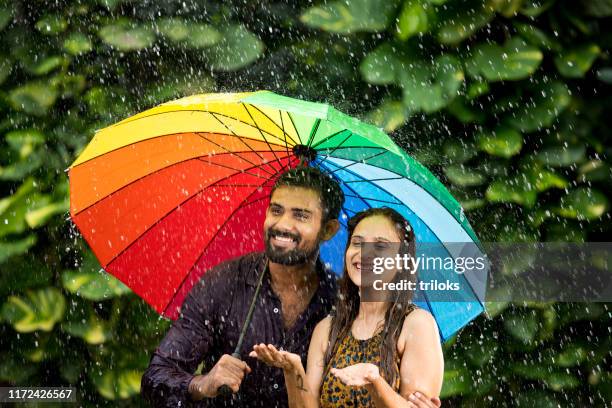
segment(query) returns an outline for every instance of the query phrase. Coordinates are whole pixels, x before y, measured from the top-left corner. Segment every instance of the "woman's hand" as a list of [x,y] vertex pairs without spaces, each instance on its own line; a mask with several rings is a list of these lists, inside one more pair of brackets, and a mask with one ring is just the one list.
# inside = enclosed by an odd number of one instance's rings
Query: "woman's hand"
[[379,370],[376,365],[369,363],[361,363],[353,365],[341,369],[333,368],[329,371],[343,383],[348,386],[353,386],[358,387],[370,384],[380,377]]
[[302,365],[301,357],[299,355],[282,350],[278,350],[271,344],[266,345],[262,343],[258,345],[253,345],[253,350],[249,355],[250,357],[254,357],[268,365],[271,366],[280,368],[284,370],[293,370],[297,371]]
[[409,395],[408,402],[409,400],[409,407],[414,408],[438,408],[442,405],[440,399],[436,397],[429,399],[423,394],[417,391]]

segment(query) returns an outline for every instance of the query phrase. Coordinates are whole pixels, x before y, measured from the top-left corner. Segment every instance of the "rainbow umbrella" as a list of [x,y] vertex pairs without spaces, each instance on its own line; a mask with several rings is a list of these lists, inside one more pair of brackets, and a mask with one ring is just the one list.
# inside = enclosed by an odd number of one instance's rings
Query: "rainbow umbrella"
[[[462,253],[446,243],[479,243],[459,204],[430,172],[401,149],[380,129],[343,114],[325,104],[306,102],[261,91],[248,93],[194,95],[157,106],[99,131],[69,169],[71,218],[97,257],[103,269],[123,282],[161,314],[175,319],[188,292],[207,270],[222,261],[256,250],[263,250],[262,226],[272,186],[280,173],[303,162],[319,168],[340,182],[346,198],[340,219],[342,227],[338,234],[321,248],[321,258],[339,274],[342,269],[342,254],[347,239],[346,220],[357,212],[370,207],[387,206],[396,209],[410,221],[414,228],[418,243],[438,243],[447,256],[456,257]],[[452,274],[465,288],[455,301],[432,301],[426,290],[415,298],[415,303],[431,312],[437,321],[442,339],[446,339],[482,312],[484,283],[466,275]]]

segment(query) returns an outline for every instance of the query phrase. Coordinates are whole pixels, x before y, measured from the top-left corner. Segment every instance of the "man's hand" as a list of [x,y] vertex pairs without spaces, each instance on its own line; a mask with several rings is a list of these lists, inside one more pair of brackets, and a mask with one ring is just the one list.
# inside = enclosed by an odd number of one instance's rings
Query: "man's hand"
[[411,408],[439,408],[441,405],[441,400],[436,397],[429,399],[423,394],[417,391],[409,395],[408,401]]
[[250,367],[245,362],[226,354],[222,356],[212,369],[207,374],[194,377],[189,385],[189,392],[193,400],[200,400],[204,398],[212,398],[218,396],[218,389],[223,385],[229,386],[234,393],[238,392],[241,383],[245,375],[251,372]]
[[258,345],[253,345],[253,351],[248,355],[256,358],[270,366],[281,368],[284,370],[290,370],[297,371],[302,366],[301,357],[296,354],[281,350],[277,350],[274,346],[270,344],[266,345],[262,343]]

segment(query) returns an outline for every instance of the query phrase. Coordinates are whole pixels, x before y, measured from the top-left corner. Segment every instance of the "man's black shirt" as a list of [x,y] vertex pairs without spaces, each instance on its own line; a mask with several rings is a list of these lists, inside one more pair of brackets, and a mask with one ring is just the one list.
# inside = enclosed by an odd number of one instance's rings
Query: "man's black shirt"
[[[211,407],[234,406],[257,407],[284,407],[288,405],[282,370],[264,364],[248,355],[254,344],[265,343],[301,355],[305,367],[309,343],[315,325],[328,315],[336,297],[336,280],[333,271],[324,269],[319,259],[316,265],[319,284],[309,304],[291,329],[284,329],[281,301],[272,290],[265,253],[252,253],[220,264],[208,271],[189,293],[182,306],[181,313],[155,351],[148,368],[142,378],[141,395],[155,407]],[[209,372],[223,354],[232,354],[236,345],[254,293],[260,273],[265,273],[261,290],[240,352],[241,358],[251,367],[252,372],[246,375],[237,394],[232,397],[219,397],[192,403],[187,388],[199,364],[204,363],[203,373]]]

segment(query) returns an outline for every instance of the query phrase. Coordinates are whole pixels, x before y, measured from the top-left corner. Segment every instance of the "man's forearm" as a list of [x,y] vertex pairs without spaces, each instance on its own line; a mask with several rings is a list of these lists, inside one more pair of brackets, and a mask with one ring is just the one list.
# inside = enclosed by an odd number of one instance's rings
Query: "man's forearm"
[[195,401],[199,401],[205,398],[212,398],[216,396],[212,394],[209,385],[209,378],[207,374],[202,375],[197,375],[193,377],[188,386],[188,392],[191,399]]
[[141,382],[141,395],[155,408],[175,407],[180,403],[184,403],[185,399],[189,398],[188,389],[188,385],[193,375],[186,372],[179,372],[175,367],[158,364],[152,362],[148,369],[144,372]]

